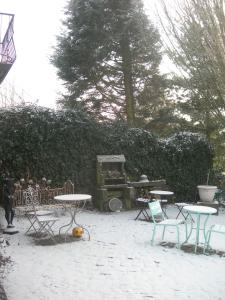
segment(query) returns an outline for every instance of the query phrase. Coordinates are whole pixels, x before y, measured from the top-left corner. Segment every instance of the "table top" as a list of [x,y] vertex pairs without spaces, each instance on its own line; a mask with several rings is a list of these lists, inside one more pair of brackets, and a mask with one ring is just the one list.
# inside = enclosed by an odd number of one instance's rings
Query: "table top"
[[66,194],[62,195],[59,195],[54,197],[54,200],[62,202],[64,201],[67,202],[86,201],[90,201],[92,198],[92,196],[87,194]]
[[141,202],[147,203],[150,202],[150,199],[146,198],[137,198],[136,201]]
[[167,196],[172,195],[174,194],[174,193],[170,191],[155,190],[150,191],[149,193],[157,195],[169,195]]
[[177,202],[175,204],[176,206],[185,207],[183,206],[188,206],[188,204],[187,203]]
[[189,213],[198,214],[212,214],[217,213],[217,210],[214,208],[205,206],[191,205],[187,205],[186,207],[185,205],[183,209],[189,212]]

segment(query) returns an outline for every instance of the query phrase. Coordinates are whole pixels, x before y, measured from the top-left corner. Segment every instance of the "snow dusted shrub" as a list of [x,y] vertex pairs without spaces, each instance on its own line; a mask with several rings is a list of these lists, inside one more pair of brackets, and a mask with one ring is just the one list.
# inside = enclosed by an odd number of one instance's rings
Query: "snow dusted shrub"
[[130,179],[134,181],[138,181],[141,174],[146,174],[150,180],[152,180],[160,178],[160,174],[158,171],[158,163],[160,159],[159,154],[159,150],[160,150],[158,142],[157,137],[150,132],[143,129],[137,128],[129,128],[127,125],[119,123],[121,124],[113,124],[109,132],[110,144],[112,144],[111,149],[112,154],[115,153],[120,154],[124,154],[126,158],[126,169],[128,173]]
[[138,181],[141,174],[147,175],[150,180],[166,179],[167,183],[178,196],[186,201],[193,200],[197,184],[205,183],[208,171],[212,164],[212,151],[209,145],[203,137],[197,134],[185,133],[176,134],[164,140],[160,140],[149,132],[138,128],[130,128],[123,122],[99,123],[82,111],[68,110],[54,110],[36,106],[26,106],[0,110],[0,158],[3,162],[3,166],[18,178],[40,178],[45,177],[52,180],[52,186],[62,185],[66,179],[70,179],[75,183],[76,191],[94,194],[96,187],[96,155],[124,154],[126,159],[126,168],[129,178],[133,181]]
[[73,111],[54,111],[54,110],[32,105],[28,106],[0,110],[0,158],[2,159],[4,168],[7,168],[16,178],[35,178],[39,179],[45,177],[52,180],[52,185],[56,186],[64,183],[66,179],[71,179],[79,188],[87,187],[91,189],[95,182],[95,164],[96,154],[100,152],[101,146],[101,133],[99,135],[98,124],[85,114],[81,112]]
[[161,170],[161,175],[165,177],[167,181],[167,183],[176,194],[180,200],[187,201],[194,201],[196,197],[196,186],[199,184],[206,184],[208,171],[212,168],[213,156],[213,150],[205,137],[197,133],[181,132],[182,133],[177,133],[165,139],[159,140],[161,151],[161,162],[160,166]]

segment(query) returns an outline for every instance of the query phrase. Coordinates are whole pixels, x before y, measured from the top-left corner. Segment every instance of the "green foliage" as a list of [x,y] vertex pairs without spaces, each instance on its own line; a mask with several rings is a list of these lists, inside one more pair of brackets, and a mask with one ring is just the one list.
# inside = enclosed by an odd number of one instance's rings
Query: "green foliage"
[[[83,180],[84,184],[93,184],[94,177],[88,176],[90,168],[94,168],[96,151],[99,152],[101,148],[101,143],[99,140],[100,135],[98,131],[98,125],[81,112],[60,111],[55,113],[53,110],[32,106],[30,107],[24,107],[11,110],[2,110],[0,114],[0,137],[1,143],[0,150],[0,155],[6,168],[18,178],[23,177],[40,178],[44,176],[53,180],[53,184],[62,184],[68,177],[81,187]],[[96,143],[95,149],[87,145],[94,145]]]
[[186,132],[182,132],[173,135],[166,139],[160,141],[161,152],[161,162],[160,166],[161,170],[161,175],[166,178],[168,186],[171,186],[178,198],[178,199],[186,201],[188,200],[193,201],[195,200],[196,186],[200,184],[206,184],[208,171],[212,168],[213,150],[205,138],[199,134],[195,134]]
[[[186,103],[186,108],[190,107],[189,113],[191,117],[205,123],[205,127],[215,120],[211,119],[209,123],[208,117],[217,116],[223,123],[223,127],[225,120],[224,116],[225,104],[225,86],[224,82],[225,70],[225,59],[224,52],[225,48],[224,29],[225,24],[224,9],[224,5],[223,1],[217,0],[192,0],[182,1],[178,0],[177,10],[175,16],[170,12],[167,6],[166,1],[162,0],[163,5],[166,18],[162,21],[167,37],[167,52],[172,60],[182,71],[183,76],[180,81],[180,83],[186,91]],[[185,100],[183,96],[183,103]]]
[[175,97],[177,101],[177,109],[180,114],[187,116],[188,122],[182,124],[183,130],[187,130],[204,133],[216,149],[216,155],[215,166],[223,167],[224,157],[224,143],[223,135],[225,123],[225,55],[225,40],[224,36],[225,20],[225,10],[224,1],[218,0],[177,0],[176,9],[172,12],[167,1],[161,0],[166,18],[161,17],[161,22],[164,29],[167,52],[170,58],[180,70],[179,77],[174,75],[174,86],[178,91]]
[[40,179],[44,176],[48,179],[52,179],[53,185],[60,185],[67,179],[71,179],[75,184],[78,191],[89,192],[94,195],[96,187],[96,155],[113,154],[124,154],[126,158],[126,170],[131,181],[138,181],[141,174],[146,174],[150,180],[165,179],[171,188],[178,195],[193,200],[194,194],[197,184],[205,183],[208,171],[212,162],[212,150],[204,139],[197,134],[183,133],[177,134],[167,139],[159,140],[149,132],[142,129],[130,128],[123,122],[107,123],[98,123],[80,111],[56,111],[35,106],[30,106],[0,111],[0,157],[3,162],[3,166],[17,177],[34,178]]
[[159,65],[161,60],[160,45],[160,38],[157,30],[149,21],[144,12],[142,1],[138,0],[129,1],[125,0],[116,1],[108,0],[74,0],[69,2],[66,12],[65,30],[58,38],[58,43],[54,55],[51,60],[58,70],[58,76],[65,81],[68,91],[67,95],[60,102],[66,107],[73,108],[82,107],[88,112],[95,115],[97,119],[111,119],[115,118],[133,121],[134,113],[139,125],[145,123],[152,115],[152,105],[156,109],[162,101],[164,89],[163,80],[159,73]]
[[138,180],[141,174],[145,174],[148,175],[149,179],[159,178],[160,174],[158,171],[157,164],[159,160],[159,147],[158,142],[156,137],[149,132],[142,129],[134,128],[128,128],[124,126],[113,125],[111,129],[111,133],[110,137],[111,141],[114,146],[112,148],[114,152],[125,155],[127,161],[126,168],[128,172],[134,180]]

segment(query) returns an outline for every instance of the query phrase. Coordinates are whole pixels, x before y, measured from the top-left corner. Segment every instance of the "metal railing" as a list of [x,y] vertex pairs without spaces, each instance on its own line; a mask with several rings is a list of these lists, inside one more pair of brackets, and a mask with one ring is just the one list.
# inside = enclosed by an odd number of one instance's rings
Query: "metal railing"
[[[65,194],[73,194],[74,192],[74,184],[69,180],[64,183],[63,187],[51,188],[49,187],[41,189],[38,190],[38,199],[40,204],[45,205],[52,204],[55,196]],[[25,200],[23,196],[24,189],[20,188],[18,189],[16,189],[14,195],[14,205],[15,207],[24,206],[25,204]]]
[[13,64],[16,58],[16,53],[15,46],[13,38],[14,32],[14,15],[12,14],[0,13],[0,17],[3,18],[5,18],[4,17],[9,19],[8,24],[8,28],[6,24],[6,31],[4,27],[2,28],[0,28],[1,32],[0,31],[2,37],[3,34],[3,39],[0,40],[0,49],[1,63],[12,64]]

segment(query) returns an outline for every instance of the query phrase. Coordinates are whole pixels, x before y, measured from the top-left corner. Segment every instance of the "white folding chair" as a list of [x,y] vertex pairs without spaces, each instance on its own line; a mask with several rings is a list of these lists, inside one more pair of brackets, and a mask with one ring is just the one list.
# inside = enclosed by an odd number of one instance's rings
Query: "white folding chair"
[[[163,227],[162,241],[164,239],[165,231],[166,227],[175,227],[177,231],[177,244],[179,249],[180,247],[180,238],[179,225],[184,224],[185,224],[185,228],[186,238],[187,236],[187,225],[185,221],[180,219],[166,219],[162,210],[159,199],[158,201],[149,202],[148,204],[151,214],[154,225],[151,243],[153,246],[154,242],[154,241],[156,229],[158,226]],[[162,221],[157,222],[156,216],[160,216],[162,219]]]
[[32,231],[33,231],[37,234],[39,231],[40,233],[40,223],[39,223],[37,218],[42,217],[46,217],[54,214],[55,213],[51,210],[41,210],[36,208],[40,205],[38,197],[38,190],[35,189],[31,187],[29,187],[23,192],[23,196],[25,201],[25,207],[26,207],[25,211],[25,215],[29,221],[30,223],[30,227],[27,229],[26,234]]
[[40,235],[45,234],[48,236],[55,242],[54,235],[54,231],[53,233],[52,227],[55,223],[55,222],[59,220],[59,218],[55,217],[52,215],[41,215],[43,216],[38,215],[36,211],[35,206],[34,207],[34,220],[35,218],[37,225],[38,223],[38,228],[36,231],[37,236],[42,236]]

